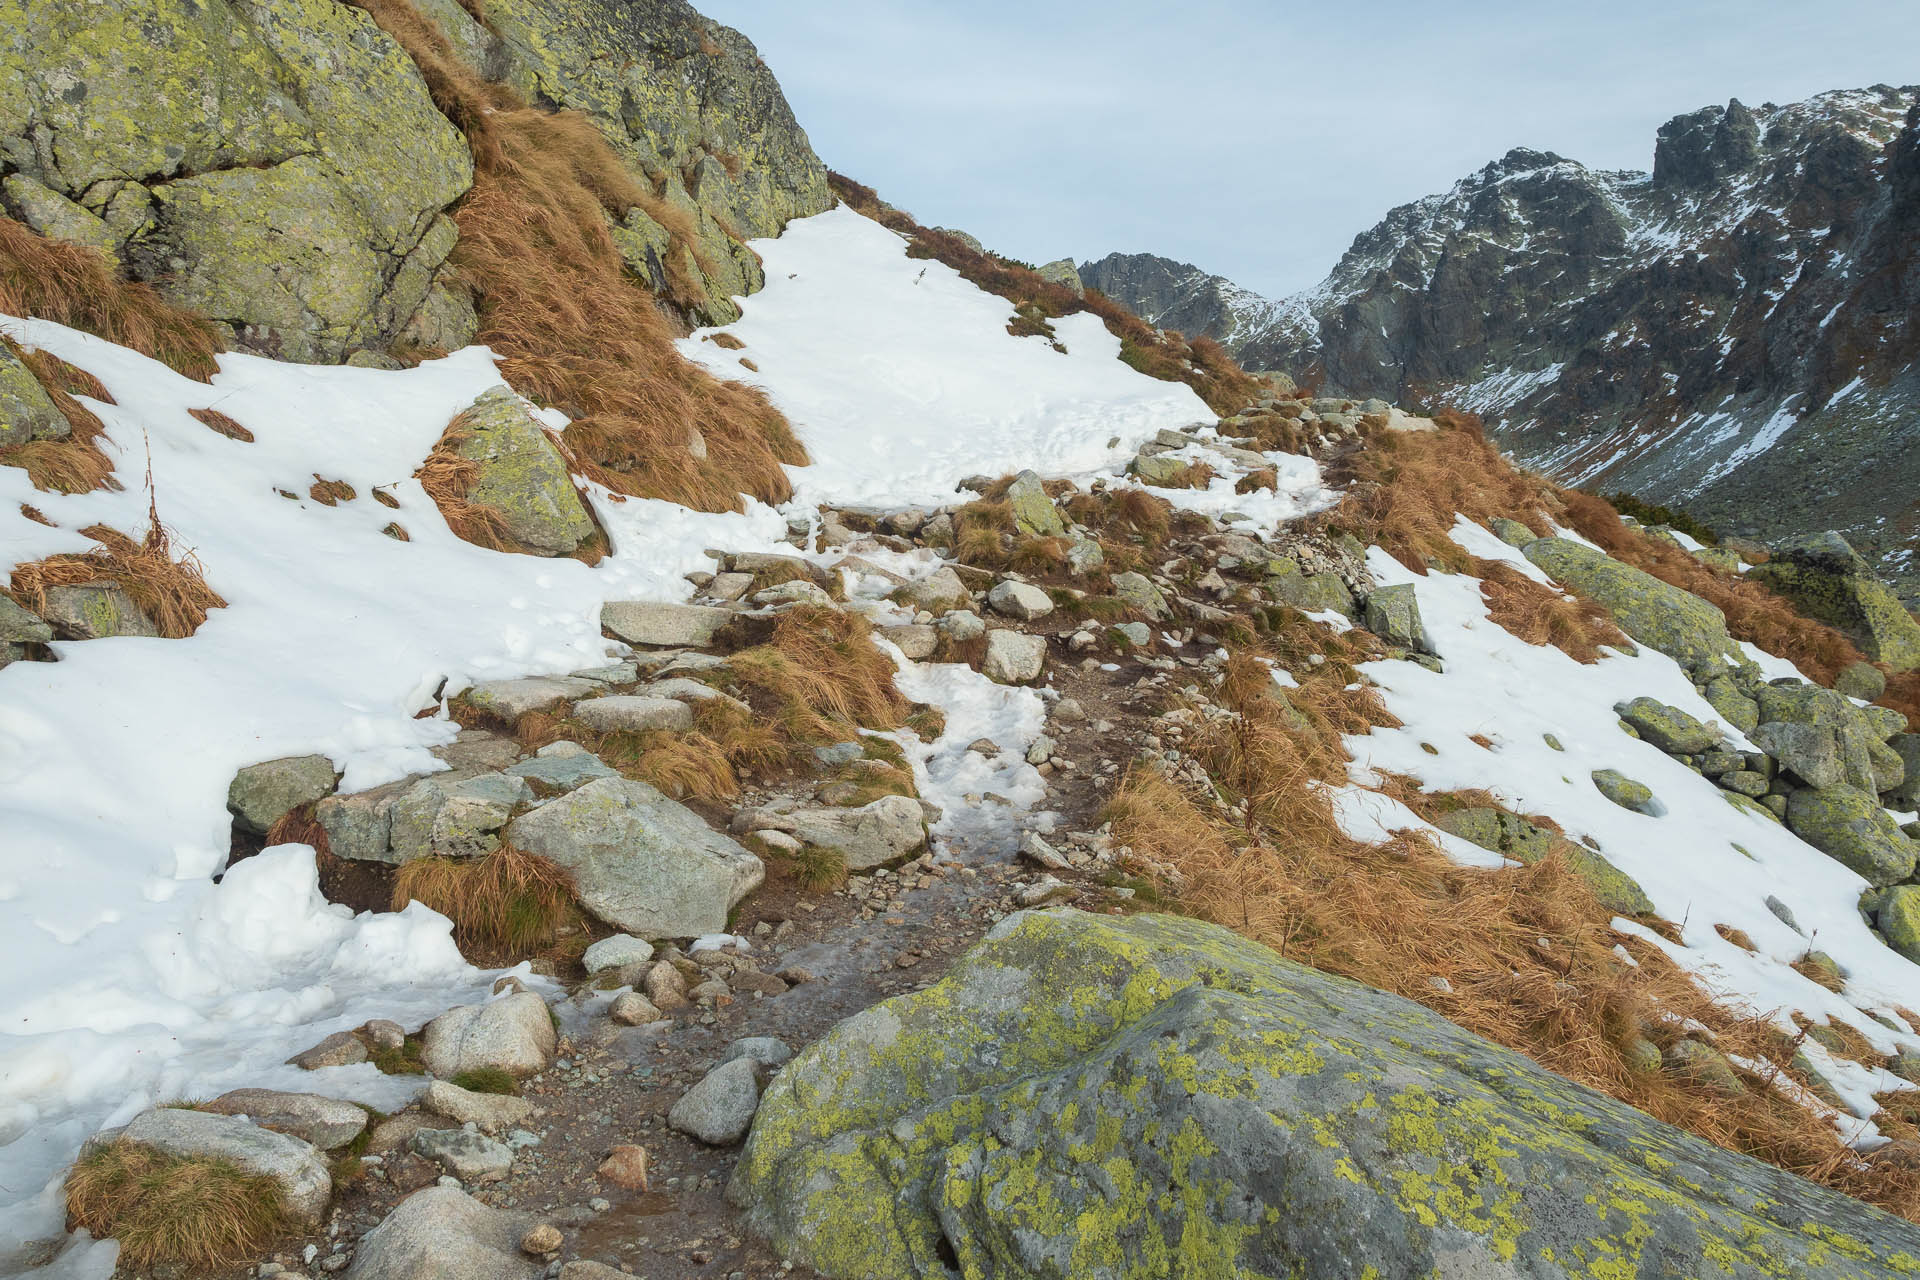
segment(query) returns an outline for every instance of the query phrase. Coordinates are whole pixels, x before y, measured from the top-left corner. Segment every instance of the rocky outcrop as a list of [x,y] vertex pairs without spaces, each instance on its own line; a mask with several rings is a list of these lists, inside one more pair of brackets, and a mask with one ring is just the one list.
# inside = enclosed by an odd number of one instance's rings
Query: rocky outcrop
[[1613,1267],[1691,1275],[1877,1277],[1920,1248],[1914,1225],[1677,1131],[1473,1036],[1419,1005],[1301,967],[1217,927],[1158,915],[1120,919],[1068,913],[1021,913],[1001,923],[935,987],[861,1012],[799,1054],[767,1088],[728,1194],[785,1255],[830,1277],[1075,1276],[1206,1274],[1542,1277]]
[[[1775,547],[1768,562],[1751,568],[1748,575],[1794,603],[1797,611],[1843,630],[1855,640],[1870,659],[1884,663],[1896,672],[1920,667],[1920,625],[1891,588],[1877,578],[1866,561],[1836,532],[1829,531],[1792,539]],[[1878,675],[1868,667],[1869,679]]]
[[413,63],[361,10],[329,0],[274,3],[103,0],[85,6],[0,2],[0,167],[9,171],[4,198],[8,212],[46,234],[106,248],[136,276],[158,282],[173,300],[222,322],[237,340],[291,360],[328,361],[392,340],[424,303],[457,237],[442,211],[469,188],[473,168],[464,138],[435,108]]
[[1722,611],[1711,603],[1586,545],[1562,538],[1545,538],[1527,544],[1521,549],[1526,558],[1569,588],[1605,606],[1625,633],[1693,669],[1710,669],[1736,651]]
[[1223,280],[1169,260],[1111,258],[1081,268],[1086,280],[1159,324],[1219,337],[1247,368],[1282,368],[1341,393],[1457,403],[1481,413],[1517,458],[1568,481],[1682,505],[1720,530],[1770,539],[1838,528],[1912,597],[1914,533],[1904,514],[1920,470],[1909,427],[1920,404],[1920,267],[1920,90],[1879,85],[1752,109],[1737,101],[1678,116],[1658,130],[1651,173],[1597,171],[1554,153],[1517,148],[1437,195],[1394,209],[1358,238],[1321,285],[1280,302],[1254,298]]

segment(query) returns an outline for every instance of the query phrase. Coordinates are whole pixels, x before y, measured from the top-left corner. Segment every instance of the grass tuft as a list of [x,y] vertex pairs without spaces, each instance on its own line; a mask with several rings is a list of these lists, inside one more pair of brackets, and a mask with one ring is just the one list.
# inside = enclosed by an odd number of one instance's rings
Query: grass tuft
[[209,1269],[254,1257],[289,1224],[277,1184],[265,1175],[249,1174],[224,1161],[169,1156],[151,1148],[119,1140],[87,1152],[74,1164],[65,1184],[70,1226],[85,1228],[96,1237],[117,1239],[123,1264],[142,1268],[165,1264]]
[[120,585],[166,638],[183,638],[194,634],[212,609],[225,607],[226,601],[207,585],[196,557],[189,553],[175,560],[168,533],[150,505],[150,528],[140,542],[101,524],[80,531],[101,546],[97,551],[77,554],[63,554],[13,567],[9,594],[21,606],[38,614],[45,610],[48,589],[110,580]]
[[415,900],[450,918],[460,948],[519,955],[533,952],[552,943],[573,912],[572,876],[548,859],[503,845],[489,853],[471,858],[419,858],[400,866],[394,877],[391,906],[396,912]]
[[479,1067],[468,1069],[455,1074],[450,1081],[455,1086],[476,1093],[517,1096],[520,1091],[519,1083],[509,1072],[497,1067]]

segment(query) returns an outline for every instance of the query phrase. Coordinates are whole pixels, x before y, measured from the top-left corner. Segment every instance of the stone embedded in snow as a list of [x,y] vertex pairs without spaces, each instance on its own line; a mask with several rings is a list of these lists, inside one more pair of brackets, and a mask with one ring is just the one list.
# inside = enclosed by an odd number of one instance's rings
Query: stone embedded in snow
[[15,354],[10,343],[0,342],[0,449],[10,448],[36,440],[64,439],[71,435],[71,425],[33,374]]
[[507,828],[506,839],[520,850],[549,858],[573,874],[577,899],[592,913],[616,927],[644,938],[692,937],[725,931],[729,911],[765,879],[761,861],[728,837],[712,830],[699,816],[645,783],[622,778],[598,780],[516,819]]
[[603,628],[618,638],[631,644],[659,647],[703,647],[711,643],[716,633],[736,615],[730,610],[713,606],[641,601],[608,601],[602,607],[601,620]]
[[1007,492],[1006,498],[1012,510],[1015,526],[1020,532],[1040,536],[1050,536],[1065,532],[1066,524],[1053,500],[1046,494],[1041,477],[1032,470],[1023,470],[1015,478]]
[[238,771],[229,788],[227,806],[243,828],[257,834],[264,834],[283,816],[301,805],[319,800],[332,792],[336,779],[333,765],[326,756],[309,755],[272,760],[247,766]]
[[1023,620],[1031,620],[1046,616],[1053,611],[1054,605],[1051,598],[1045,590],[1028,583],[1007,579],[995,584],[988,594],[988,603],[994,610],[1007,616]]
[[497,834],[519,805],[531,802],[534,793],[523,778],[495,773],[460,779],[437,774],[422,778],[393,800],[390,808],[389,849],[383,860],[398,865],[425,856],[468,857],[491,851],[498,843]]
[[495,1133],[524,1124],[533,1114],[534,1104],[525,1098],[504,1094],[474,1092],[443,1080],[430,1082],[420,1099],[420,1106],[430,1113],[452,1119],[463,1125],[471,1124],[488,1133]]
[[118,584],[107,580],[78,585],[49,587],[44,594],[43,617],[62,640],[82,640],[117,637],[158,637],[160,632],[129,594]]
[[712,1146],[732,1145],[744,1138],[750,1128],[760,1099],[759,1064],[749,1057],[740,1057],[721,1063],[678,1100],[669,1111],[668,1122],[671,1127]]
[[650,943],[626,934],[616,934],[597,941],[588,947],[582,958],[582,964],[589,974],[646,962],[654,957],[654,949]]
[[337,1066],[351,1065],[367,1061],[369,1056],[365,1044],[350,1032],[343,1031],[330,1034],[311,1047],[287,1059],[285,1063],[307,1070],[316,1070]]
[[1149,453],[1142,451],[1128,464],[1128,472],[1145,484],[1151,486],[1164,486],[1186,475],[1189,469],[1188,463],[1164,453]]
[[981,672],[990,679],[1003,684],[1024,684],[1038,679],[1044,669],[1047,652],[1047,638],[1004,629],[994,629],[987,632],[986,651],[981,664]]
[[1908,879],[1914,872],[1920,845],[1903,833],[1896,822],[1871,793],[1844,784],[1825,788],[1798,790],[1789,797],[1786,824],[1793,833],[1878,887],[1886,887]]
[[119,1138],[181,1158],[201,1157],[229,1162],[245,1173],[269,1177],[279,1186],[287,1212],[301,1226],[316,1227],[324,1216],[333,1190],[327,1163],[311,1142],[259,1126],[238,1117],[178,1108],[162,1108],[141,1113],[121,1133]]
[[17,604],[8,596],[0,593],[0,643],[14,644],[33,643],[45,643],[53,639],[53,628],[46,622]]
[[1615,711],[1639,732],[1641,737],[1669,755],[1692,755],[1710,751],[1720,743],[1721,734],[1683,711],[1652,698],[1643,696],[1617,706]]
[[486,1003],[454,1007],[429,1022],[423,1031],[422,1061],[435,1076],[448,1079],[470,1069],[499,1068],[518,1078],[541,1072],[554,1052],[557,1036],[545,1001],[536,992],[518,991]]
[[567,463],[518,395],[501,386],[481,394],[457,419],[462,438],[453,447],[458,456],[477,464],[477,475],[463,501],[496,514],[512,542],[541,556],[569,556],[596,530],[569,473]]
[[673,698],[636,695],[613,695],[574,703],[573,718],[596,732],[642,732],[653,730],[682,732],[692,729],[694,721],[692,706]]
[[1367,596],[1364,608],[1364,627],[1389,645],[1403,649],[1425,651],[1429,649],[1413,584],[1405,583],[1374,588]]
[[468,704],[511,725],[530,712],[551,710],[561,704],[594,693],[599,686],[595,682],[568,677],[529,677],[516,679],[479,682],[461,696]]
[[1650,788],[1616,770],[1604,769],[1591,772],[1592,781],[1601,794],[1620,807],[1651,816],[1661,816],[1663,811]]
[[878,635],[898,647],[904,657],[911,661],[922,661],[932,657],[938,646],[940,632],[932,624],[904,624],[885,627],[878,630]]
[[777,825],[807,844],[836,849],[844,855],[849,870],[862,870],[896,861],[924,845],[926,837],[920,802],[910,797],[889,794],[858,808],[805,809],[779,816]]
[[1112,576],[1112,585],[1114,596],[1132,608],[1146,615],[1149,620],[1160,621],[1171,618],[1172,611],[1160,589],[1143,574],[1131,571]]
[[324,1152],[351,1142],[365,1130],[370,1118],[366,1110],[351,1103],[316,1094],[249,1088],[230,1091],[200,1105],[199,1110],[229,1116],[244,1116],[257,1125],[304,1140]]
[[908,601],[916,607],[938,613],[967,604],[972,596],[956,572],[951,567],[943,566],[931,574],[911,584],[903,590]]
[[344,1280],[537,1280],[545,1274],[545,1264],[520,1252],[519,1242],[533,1222],[530,1217],[489,1208],[453,1186],[430,1186],[403,1199],[378,1226],[361,1238]]

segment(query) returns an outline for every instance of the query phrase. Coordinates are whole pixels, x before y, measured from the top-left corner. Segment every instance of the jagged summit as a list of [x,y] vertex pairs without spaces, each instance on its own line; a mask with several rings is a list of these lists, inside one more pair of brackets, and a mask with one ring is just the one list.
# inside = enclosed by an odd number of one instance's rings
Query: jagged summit
[[1322,284],[1282,302],[1249,296],[1221,278],[1181,272],[1184,310],[1160,306],[1167,293],[1135,289],[1153,270],[1135,258],[1124,274],[1095,263],[1087,280],[1162,324],[1214,333],[1250,368],[1282,368],[1341,393],[1452,401],[1481,412],[1520,459],[1571,480],[1683,502],[1726,529],[1767,537],[1830,526],[1845,530],[1896,574],[1907,569],[1912,533],[1901,523],[1918,465],[1907,447],[1920,394],[1910,370],[1920,349],[1920,279],[1911,248],[1920,232],[1920,136],[1915,89],[1879,85],[1753,109],[1737,101],[1677,116],[1659,129],[1651,171],[1601,171],[1546,151],[1517,148],[1438,194],[1396,208],[1359,236]]

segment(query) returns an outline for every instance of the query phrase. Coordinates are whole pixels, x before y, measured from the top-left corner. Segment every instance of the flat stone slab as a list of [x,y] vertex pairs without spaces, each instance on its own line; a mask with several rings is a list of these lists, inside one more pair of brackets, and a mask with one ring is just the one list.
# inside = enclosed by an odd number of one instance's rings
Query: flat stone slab
[[596,732],[643,732],[653,730],[682,732],[692,729],[694,722],[692,707],[688,703],[668,697],[656,697],[640,695],[613,695],[581,701],[573,705],[572,717]]
[[511,724],[527,713],[548,710],[597,691],[600,686],[593,681],[564,677],[528,677],[518,679],[480,682],[461,695],[463,699],[477,709]]
[[703,647],[711,643],[715,634],[735,616],[731,610],[712,606],[656,602],[612,601],[603,605],[601,619],[603,628],[619,639],[632,644],[659,647]]

